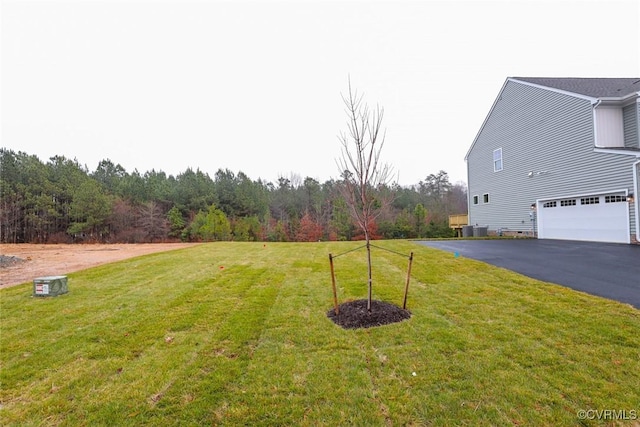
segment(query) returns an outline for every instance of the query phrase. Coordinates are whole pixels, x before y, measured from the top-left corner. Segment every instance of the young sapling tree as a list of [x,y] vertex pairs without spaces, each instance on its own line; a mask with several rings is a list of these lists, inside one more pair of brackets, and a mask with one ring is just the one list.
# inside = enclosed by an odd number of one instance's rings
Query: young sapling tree
[[354,91],[349,80],[348,93],[342,96],[347,116],[347,130],[340,133],[339,138],[342,146],[341,155],[337,162],[342,178],[339,188],[353,220],[363,231],[366,244],[368,272],[368,290],[367,309],[371,312],[372,290],[372,268],[370,243],[372,226],[384,207],[391,203],[390,192],[383,191],[390,181],[392,169],[388,164],[381,162],[381,153],[385,140],[385,132],[382,128],[384,109],[377,105],[375,109],[370,109],[367,104],[363,102],[363,96]]

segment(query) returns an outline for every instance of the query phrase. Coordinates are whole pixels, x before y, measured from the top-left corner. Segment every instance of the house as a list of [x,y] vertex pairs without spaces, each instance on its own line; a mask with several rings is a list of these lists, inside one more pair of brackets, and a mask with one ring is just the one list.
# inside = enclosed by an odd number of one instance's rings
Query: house
[[489,233],[531,235],[539,238],[626,243],[638,243],[640,239],[639,197],[640,187],[640,78],[529,78],[513,77],[506,79],[466,156],[469,198],[469,224],[488,227]]

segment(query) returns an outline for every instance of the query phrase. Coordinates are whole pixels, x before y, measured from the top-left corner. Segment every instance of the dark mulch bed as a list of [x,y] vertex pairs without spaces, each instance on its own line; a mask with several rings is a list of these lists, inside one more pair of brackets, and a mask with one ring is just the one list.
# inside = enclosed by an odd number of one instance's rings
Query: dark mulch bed
[[327,316],[335,323],[345,329],[351,329],[375,327],[403,321],[411,317],[411,313],[407,310],[401,308],[392,304],[381,301],[372,300],[371,305],[371,311],[367,311],[367,299],[351,301],[339,305],[339,313],[336,317],[334,307],[327,312]]

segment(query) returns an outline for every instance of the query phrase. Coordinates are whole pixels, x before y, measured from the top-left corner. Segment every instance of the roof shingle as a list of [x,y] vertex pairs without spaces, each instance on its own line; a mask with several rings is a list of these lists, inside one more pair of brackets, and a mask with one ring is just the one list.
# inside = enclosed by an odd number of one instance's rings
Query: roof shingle
[[513,77],[512,79],[557,89],[597,98],[606,97],[623,97],[635,92],[640,92],[640,77],[628,78],[543,78],[521,77]]

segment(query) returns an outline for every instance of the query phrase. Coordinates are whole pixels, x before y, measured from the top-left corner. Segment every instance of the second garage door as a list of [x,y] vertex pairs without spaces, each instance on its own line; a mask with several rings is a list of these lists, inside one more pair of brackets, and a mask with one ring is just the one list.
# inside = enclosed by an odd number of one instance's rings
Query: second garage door
[[624,194],[608,194],[540,201],[537,205],[538,227],[538,238],[625,243],[629,243],[630,239],[629,218],[629,207]]

